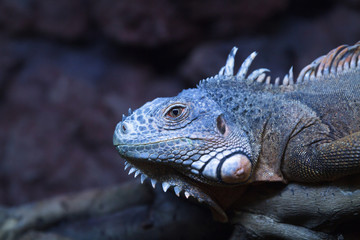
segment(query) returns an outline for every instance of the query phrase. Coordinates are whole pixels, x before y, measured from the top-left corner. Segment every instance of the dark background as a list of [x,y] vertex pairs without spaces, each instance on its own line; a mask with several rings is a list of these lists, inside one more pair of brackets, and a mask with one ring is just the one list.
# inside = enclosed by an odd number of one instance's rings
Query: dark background
[[353,44],[360,40],[360,1],[352,0],[339,1],[267,0],[218,1],[212,0],[189,1],[143,0],[0,0],[0,205],[11,206],[69,192],[96,187],[103,187],[124,181],[129,178],[123,170],[123,162],[112,145],[112,134],[116,124],[129,107],[136,108],[155,97],[175,95],[184,88],[194,87],[200,79],[216,74],[225,61],[228,53],[234,45],[238,46],[237,68],[245,57],[255,50],[260,52],[253,66],[271,68],[273,77],[284,76],[290,67],[294,66],[295,77],[306,64],[341,44]]

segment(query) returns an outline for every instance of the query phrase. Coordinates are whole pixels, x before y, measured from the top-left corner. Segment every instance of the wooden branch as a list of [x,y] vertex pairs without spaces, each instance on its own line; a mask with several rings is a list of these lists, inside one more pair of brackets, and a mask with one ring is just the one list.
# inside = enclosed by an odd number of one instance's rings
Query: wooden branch
[[[278,222],[272,218],[267,216],[257,214],[247,213],[238,213],[235,219],[233,219],[237,224],[241,224],[244,229],[240,229],[240,231],[246,230],[247,232],[246,238],[263,239],[281,239],[304,240],[304,239],[321,240],[326,239],[331,240],[336,238],[332,236],[325,233],[319,232],[314,231],[304,227]],[[236,237],[234,237],[229,240],[234,240],[239,239]]]
[[89,216],[102,215],[107,213],[116,211],[136,205],[153,201],[152,191],[147,186],[132,182],[118,186],[112,187],[105,189],[87,191],[77,194],[72,194],[53,198],[8,209],[0,208],[0,239],[9,240],[14,239],[24,232],[30,229],[36,229],[43,228],[62,220],[71,218]]
[[[230,235],[231,227],[236,226],[231,240],[252,238],[261,239],[273,238],[286,239],[329,239],[336,238],[335,230],[344,221],[360,220],[360,176],[354,176],[331,183],[313,184],[286,184],[267,183],[251,186],[233,206],[229,211],[232,226],[213,222],[209,210],[204,207],[187,200],[176,198],[172,192],[164,193],[158,188],[154,191],[147,185],[142,185],[137,182],[130,182],[126,184],[105,189],[88,191],[77,194],[68,195],[8,209],[0,208],[0,240],[12,240],[27,236],[26,240],[33,240],[49,234],[55,234],[56,238],[60,239],[64,236],[70,239],[98,239],[104,236],[111,238],[132,239],[138,239],[169,238],[176,239],[175,235],[187,239],[214,239],[218,238],[227,239]],[[336,234],[343,234],[337,229]]]

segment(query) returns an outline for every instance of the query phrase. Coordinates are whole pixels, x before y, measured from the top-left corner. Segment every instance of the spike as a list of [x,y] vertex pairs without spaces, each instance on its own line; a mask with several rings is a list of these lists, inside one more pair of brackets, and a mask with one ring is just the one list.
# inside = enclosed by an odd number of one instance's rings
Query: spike
[[132,113],[132,109],[130,107],[128,110],[128,115],[130,116]]
[[263,83],[266,77],[266,75],[267,74],[264,73],[260,74],[258,78],[256,80],[257,82],[262,83]]
[[122,120],[123,122],[126,118],[126,117],[123,113],[122,115]]
[[285,86],[289,85],[289,77],[287,73],[283,79],[282,84],[282,85],[286,85]]
[[278,76],[275,80],[274,84],[275,86],[279,86],[280,80],[280,79]]
[[312,69],[308,69],[310,70],[306,72],[306,75],[305,73],[303,80],[304,78],[304,82],[306,82],[310,80],[310,76]]
[[321,56],[314,60],[311,64],[312,67],[314,67],[318,66],[321,62],[326,56],[327,55],[322,55],[324,56]]
[[354,68],[352,69],[356,68],[356,62],[357,54],[353,54],[353,55],[350,62],[350,68]]
[[351,60],[353,57],[354,56],[358,55],[356,54],[356,50],[357,46],[352,46],[348,48],[349,57],[348,55],[347,58],[344,60],[347,62],[348,66],[348,68],[351,68]]
[[235,56],[238,49],[237,47],[233,47],[231,51],[228,56],[225,67],[224,75],[227,76],[233,76],[233,75]]
[[337,70],[335,71],[340,72],[343,70],[344,59],[342,59],[338,62]]
[[153,188],[155,189],[157,181],[155,179],[151,179],[151,183]]
[[165,182],[163,182],[162,185],[163,191],[166,192],[169,188],[171,185],[169,183]]
[[236,73],[236,77],[240,78],[241,79],[245,79],[245,78],[250,66],[257,54],[257,52],[254,52],[250,54],[245,60],[242,64],[237,74]]
[[345,58],[344,66],[344,70],[348,70],[350,68],[351,54],[347,54],[349,55]]
[[252,80],[250,81],[254,81],[257,78],[262,74],[266,72],[270,72],[270,70],[265,68],[262,68],[258,69],[254,71],[249,75],[247,79]]
[[303,68],[299,74],[297,79],[297,83],[299,83],[303,81],[304,81],[305,77],[305,75],[307,72],[311,67],[312,66],[308,65],[307,66]]
[[294,79],[293,70],[293,66],[291,66],[291,68],[289,70],[289,75],[288,73],[289,77],[289,84],[292,85],[294,84]]
[[312,68],[312,71],[310,75],[310,81],[311,81],[315,80],[317,76],[322,76],[323,74],[323,67],[326,61],[326,55],[324,55],[319,57],[311,64]]
[[316,77],[316,72],[314,69],[310,74],[310,79],[309,77],[310,81],[311,81],[315,80],[317,76]]
[[221,68],[218,74],[220,76],[224,75],[225,67],[225,66]]
[[330,72],[334,74],[337,72],[337,67],[339,66],[339,62],[347,52],[347,49],[345,45],[341,46],[343,47],[341,51],[340,50],[340,46],[339,48],[339,52],[333,60],[331,65]]
[[350,68],[349,63],[346,58],[343,66],[343,70],[345,71],[349,69]]
[[180,197],[181,188],[177,186],[174,187],[174,191],[176,195],[176,196]]
[[140,170],[137,170],[134,175],[134,179],[135,178],[141,173]]
[[126,161],[125,164],[124,170],[126,170],[130,167],[130,163],[129,165]]
[[[316,70],[317,68],[321,63],[326,56],[324,55],[322,56],[321,56],[316,59],[310,64],[308,70],[310,71],[308,72],[307,72],[305,76],[307,78],[304,80],[310,81],[314,80],[316,77]],[[321,72],[318,73],[321,74]],[[307,68],[306,66],[305,68]],[[319,72],[319,69],[318,70]]]
[[141,181],[142,185],[143,183],[147,177],[145,174],[141,174]]
[[267,85],[270,85],[271,80],[271,76],[267,76],[265,82]]
[[133,167],[129,170],[128,176],[129,175],[136,171],[137,169]]
[[346,45],[342,45],[332,50],[327,54],[326,59],[327,59],[324,66],[324,74],[329,74],[331,71],[331,66],[333,63],[336,57],[336,55],[338,55],[345,46]]
[[325,75],[329,73],[329,68],[331,64],[333,59],[337,52],[336,51],[338,48],[331,50],[321,61],[318,65],[317,67],[317,71],[316,76],[320,76]]
[[184,191],[184,194],[187,199],[190,197],[190,193],[189,193],[186,191]]

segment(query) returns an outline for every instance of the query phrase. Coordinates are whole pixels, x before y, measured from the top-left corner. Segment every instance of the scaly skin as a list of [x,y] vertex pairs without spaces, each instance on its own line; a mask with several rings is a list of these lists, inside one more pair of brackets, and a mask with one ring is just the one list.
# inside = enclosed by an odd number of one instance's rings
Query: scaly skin
[[272,81],[265,75],[266,69],[259,69],[247,76],[247,71],[256,54],[251,54],[244,62],[237,74],[233,75],[234,58],[237,48],[232,50],[225,65],[216,76],[201,81],[197,88],[182,91],[178,96],[171,98],[157,98],[127,116],[116,126],[113,141],[121,156],[127,160],[126,165],[135,175],[142,174],[142,182],[147,177],[151,178],[153,186],[160,180],[165,191],[172,185],[177,195],[184,194],[187,198],[191,196],[210,205],[222,220],[226,220],[224,199],[241,192],[246,184],[267,181],[287,181],[310,182],[329,181],[343,176],[360,172],[360,42],[352,46],[341,46],[315,61],[303,69],[294,84],[292,68],[284,79]]

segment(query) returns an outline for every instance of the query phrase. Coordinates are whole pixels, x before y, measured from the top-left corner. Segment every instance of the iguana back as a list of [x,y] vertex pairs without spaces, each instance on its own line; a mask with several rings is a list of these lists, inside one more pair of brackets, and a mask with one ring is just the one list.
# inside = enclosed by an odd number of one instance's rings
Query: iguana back
[[355,132],[360,131],[360,70],[358,69],[348,70],[342,73],[340,69],[340,73],[331,74],[324,76],[319,76],[314,80],[307,83],[296,84],[296,91],[287,94],[290,99],[297,100],[308,106],[316,112],[323,123],[328,125],[334,138],[339,138]]

